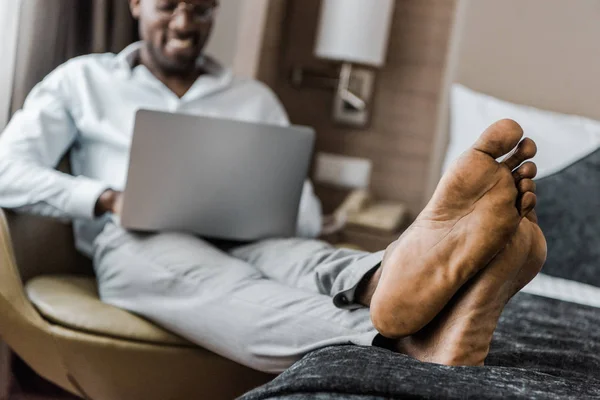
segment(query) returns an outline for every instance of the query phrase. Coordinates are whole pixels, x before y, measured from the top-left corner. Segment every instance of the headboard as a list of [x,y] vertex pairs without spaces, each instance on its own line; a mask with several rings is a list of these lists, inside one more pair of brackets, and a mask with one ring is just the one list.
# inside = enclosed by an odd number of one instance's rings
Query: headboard
[[442,161],[448,141],[447,131],[449,90],[453,82],[460,83],[472,89],[509,101],[554,111],[580,115],[600,120],[600,0],[458,0],[455,25],[450,50],[438,123],[438,129],[432,163],[428,195],[432,193],[439,179]]

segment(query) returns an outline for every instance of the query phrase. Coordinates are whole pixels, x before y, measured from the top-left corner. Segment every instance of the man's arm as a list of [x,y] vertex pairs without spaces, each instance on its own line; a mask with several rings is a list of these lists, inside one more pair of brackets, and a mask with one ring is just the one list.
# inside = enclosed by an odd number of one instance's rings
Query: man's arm
[[69,87],[68,76],[68,63],[53,72],[34,88],[28,97],[22,110],[18,111],[0,137],[0,207],[63,219],[73,219],[94,218],[97,200],[107,188],[103,183],[80,176],[76,177],[56,171],[55,168],[63,156],[72,145],[77,135],[77,129],[71,115],[72,92]]

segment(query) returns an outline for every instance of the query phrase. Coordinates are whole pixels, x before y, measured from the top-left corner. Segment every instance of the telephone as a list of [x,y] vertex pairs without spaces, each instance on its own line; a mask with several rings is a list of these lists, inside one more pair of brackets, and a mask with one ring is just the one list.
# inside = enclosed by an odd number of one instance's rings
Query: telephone
[[338,230],[346,226],[355,226],[385,233],[394,233],[398,231],[406,220],[408,215],[408,211],[406,206],[400,203],[394,202],[378,202],[374,200],[369,192],[363,189],[353,191],[338,208],[333,215]]

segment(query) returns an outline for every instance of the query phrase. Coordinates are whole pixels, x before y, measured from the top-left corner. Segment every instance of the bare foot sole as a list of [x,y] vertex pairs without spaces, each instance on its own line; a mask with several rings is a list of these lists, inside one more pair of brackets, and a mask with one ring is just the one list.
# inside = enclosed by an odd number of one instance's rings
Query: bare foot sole
[[[535,205],[535,194],[519,194],[512,171],[536,153],[535,143],[529,139],[521,140],[524,132],[516,122],[509,120],[501,120],[487,129],[473,147],[464,153],[443,177],[430,202],[411,227],[394,243],[386,251],[377,287],[370,302],[371,316],[375,327],[383,336],[394,339],[414,334],[434,319],[463,285],[487,265],[507,244],[518,228],[522,217],[530,212]],[[500,163],[495,160],[506,155],[518,145],[517,150]]]
[[543,234],[535,220],[535,214],[531,213],[528,217],[522,220],[516,233],[503,251],[493,261],[459,292],[442,313],[420,332],[412,336],[398,340],[398,350],[421,361],[454,366],[482,366],[488,354],[493,334],[502,311],[509,300],[539,273],[546,259],[546,242]]

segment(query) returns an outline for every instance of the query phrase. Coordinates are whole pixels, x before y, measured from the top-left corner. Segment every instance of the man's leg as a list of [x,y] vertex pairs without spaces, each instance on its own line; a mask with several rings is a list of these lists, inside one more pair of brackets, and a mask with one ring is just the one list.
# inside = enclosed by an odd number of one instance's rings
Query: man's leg
[[95,265],[101,297],[106,302],[138,314],[218,354],[259,370],[270,372],[281,372],[310,351],[330,345],[343,344],[371,345],[377,334],[371,323],[368,308],[349,311],[336,308],[329,296],[292,288],[268,279],[250,264],[232,257],[209,244],[190,235],[178,234],[138,235],[129,233],[111,222],[96,240]]
[[332,297],[335,305],[340,308],[353,309],[368,306],[368,300],[364,295],[374,290],[364,290],[381,263],[384,252],[370,253],[354,250],[336,248],[322,241],[297,238],[292,239],[272,239],[233,249],[231,255],[253,265],[266,277],[277,281],[288,286]]
[[[381,342],[388,347],[424,361],[453,365],[482,365],[488,353],[490,344],[499,316],[509,299],[530,281],[541,270],[546,254],[546,246],[543,234],[537,225],[533,209],[536,203],[534,178],[536,171],[535,164],[525,163],[519,167],[520,163],[535,154],[535,145],[529,141],[523,141],[519,147],[502,165],[496,163],[496,168],[505,167],[504,174],[512,172],[511,185],[516,191],[516,196],[508,198],[508,209],[516,207],[510,214],[524,216],[503,250],[457,293],[438,315],[422,329],[407,337],[398,336],[395,340]],[[323,243],[297,239],[268,241],[236,249],[232,254],[254,264],[266,275],[292,286],[299,286],[312,291],[333,295],[331,290],[337,279],[369,256],[364,253],[335,249]],[[398,296],[409,297],[413,294],[411,290],[399,291]],[[439,263],[436,269],[445,273],[445,265]],[[430,281],[434,284],[434,271],[430,271]],[[347,287],[352,287],[358,282],[350,280]],[[380,278],[379,274],[374,274],[372,278]],[[389,249],[395,251],[396,244]],[[357,271],[366,272],[357,267]],[[411,289],[418,290],[419,285]],[[421,262],[417,257],[414,262]]]
[[[527,162],[515,171],[520,164],[534,156],[537,150],[534,142],[529,139],[521,141],[523,134],[521,127],[513,121],[502,120],[488,128],[477,141],[444,175],[431,201],[410,228],[386,250],[385,257],[380,253],[375,256],[382,260],[381,267],[374,270],[371,256],[354,252],[336,251],[318,242],[270,241],[235,250],[232,254],[255,265],[267,276],[290,285],[320,292],[332,296],[336,305],[341,307],[350,303],[351,307],[369,306],[374,325],[384,336],[397,339],[417,333],[435,318],[463,285],[487,266],[508,243],[517,230],[520,222],[535,206],[535,194],[518,190],[513,173],[523,178],[532,178],[535,174],[535,165]],[[495,160],[506,155],[502,163]]]
[[[371,323],[368,309],[360,307],[352,296],[363,278],[375,269],[383,254],[368,255],[363,253],[345,255],[334,259],[316,257],[319,265],[339,268],[338,273],[330,273],[330,283],[317,282],[318,291],[329,293],[323,296],[310,290],[301,290],[267,279],[250,264],[225,254],[197,239],[184,235],[133,236],[110,224],[98,240],[96,263],[102,297],[108,302],[140,314],[222,355],[266,371],[280,371],[311,350],[328,345],[346,343],[371,345],[377,333]],[[508,242],[519,226],[519,221],[536,205],[533,193],[519,194],[511,175],[512,165],[519,164],[535,154],[532,141],[523,141],[516,153],[503,163],[496,163],[495,158],[507,153],[522,138],[522,129],[512,122],[502,121],[490,128],[445,176],[432,200],[411,229],[389,248],[377,272],[382,272],[373,300],[371,312],[381,331],[388,332],[387,337],[399,339],[417,333],[438,315],[460,288],[474,275],[481,271]],[[334,307],[331,295],[339,307],[356,308],[350,312]]]

